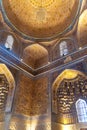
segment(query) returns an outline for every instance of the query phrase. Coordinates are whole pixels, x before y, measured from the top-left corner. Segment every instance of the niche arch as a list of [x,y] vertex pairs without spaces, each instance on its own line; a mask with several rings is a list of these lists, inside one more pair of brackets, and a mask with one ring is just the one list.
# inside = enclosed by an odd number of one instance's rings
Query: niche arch
[[[76,70],[68,69],[67,69],[63,71],[56,79],[53,84],[52,89],[52,112],[56,114],[56,116],[60,116],[57,118],[61,118],[59,122],[66,123],[64,124],[76,122],[77,118],[77,113],[75,104],[78,99],[85,99],[83,100],[87,99],[87,76],[81,72]],[[69,120],[71,119],[72,121]]]

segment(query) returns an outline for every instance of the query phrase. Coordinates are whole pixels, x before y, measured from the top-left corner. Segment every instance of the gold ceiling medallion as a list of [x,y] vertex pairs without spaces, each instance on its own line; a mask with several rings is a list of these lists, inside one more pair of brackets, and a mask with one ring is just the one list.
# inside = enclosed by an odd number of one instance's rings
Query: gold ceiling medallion
[[36,7],[40,7],[39,8],[41,7],[44,8],[50,6],[52,4],[54,4],[52,3],[56,0],[30,0],[30,1],[32,4],[33,5]]
[[36,17],[40,22],[46,19],[46,10],[43,8],[39,8],[37,12],[36,13]]

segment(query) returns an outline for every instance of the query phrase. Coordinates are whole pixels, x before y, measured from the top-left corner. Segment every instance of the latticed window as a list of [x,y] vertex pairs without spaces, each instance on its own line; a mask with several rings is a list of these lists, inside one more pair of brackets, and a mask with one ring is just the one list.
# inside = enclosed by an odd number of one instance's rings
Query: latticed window
[[6,40],[5,47],[10,50],[12,50],[13,45],[14,41],[14,38],[10,35],[8,35]]
[[86,101],[85,101],[81,99],[79,99],[76,103],[76,108],[78,119],[79,122],[87,122],[87,106]]
[[59,46],[60,50],[60,56],[63,56],[68,54],[68,50],[67,43],[66,41],[62,41]]

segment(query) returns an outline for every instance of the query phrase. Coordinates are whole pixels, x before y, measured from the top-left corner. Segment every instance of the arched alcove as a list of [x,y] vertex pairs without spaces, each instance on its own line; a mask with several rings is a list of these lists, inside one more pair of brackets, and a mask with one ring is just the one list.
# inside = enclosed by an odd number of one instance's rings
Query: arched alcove
[[11,52],[9,53],[17,57],[20,57],[22,50],[22,45],[21,41],[20,43],[18,38],[13,32],[4,30],[0,30],[0,46],[4,49],[6,49],[3,51],[8,50],[8,52]]
[[69,124],[78,122],[77,121],[77,113],[75,104],[76,102],[79,98],[83,98],[86,99],[87,97],[87,78],[82,72],[75,70],[67,69],[63,71],[56,79],[53,84],[52,89],[52,112],[53,112],[55,116],[56,114],[56,119],[58,123]]
[[74,39],[70,37],[66,37],[66,38],[61,39],[55,43],[55,44],[52,49],[52,54],[53,60],[55,60],[62,57],[67,55],[75,51],[76,50],[76,46],[75,41]]

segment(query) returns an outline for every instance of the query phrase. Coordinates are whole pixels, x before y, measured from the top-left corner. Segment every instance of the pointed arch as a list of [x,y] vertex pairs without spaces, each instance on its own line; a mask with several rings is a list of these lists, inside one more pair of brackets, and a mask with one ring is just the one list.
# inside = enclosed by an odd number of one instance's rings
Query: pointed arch
[[87,122],[87,105],[86,101],[82,99],[78,99],[75,105],[76,105],[76,108],[78,119],[79,122]]

